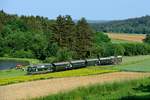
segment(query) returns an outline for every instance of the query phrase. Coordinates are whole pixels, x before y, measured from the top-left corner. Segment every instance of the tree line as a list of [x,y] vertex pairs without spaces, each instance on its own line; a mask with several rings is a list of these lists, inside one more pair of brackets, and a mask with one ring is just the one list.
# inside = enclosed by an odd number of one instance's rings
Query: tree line
[[22,16],[12,15],[8,14],[3,11],[0,11],[0,56],[9,57],[18,57],[31,58],[35,58],[43,60],[49,57],[57,56],[62,60],[60,56],[65,60],[65,56],[72,58],[83,58],[87,57],[91,55],[91,50],[93,38],[93,32],[91,28],[87,22],[85,18],[82,18],[75,23],[69,15],[63,16],[59,15],[56,19],[57,20],[49,20],[48,18],[39,16]]
[[[87,22],[85,18],[82,18],[76,22],[75,23],[71,17],[72,16],[66,15],[64,16],[60,15],[55,19],[57,20],[51,20],[45,17],[37,16],[22,16],[12,15],[8,14],[3,11],[0,11],[0,56],[3,57],[29,58],[34,58],[42,60],[46,62],[67,61],[65,60],[77,59],[94,58],[98,56],[101,57],[107,56],[122,55],[130,56],[135,55],[139,55],[150,54],[150,45],[142,43],[138,44],[115,44],[111,43],[111,39],[105,33],[101,32],[95,32],[90,26]],[[150,38],[148,34],[144,41],[148,44]]]
[[132,18],[124,20],[108,21],[109,22],[96,23],[92,23],[90,24],[92,28],[96,31],[105,32],[110,32],[125,33],[130,33],[145,34],[149,34],[150,32],[150,16],[148,15],[145,16],[137,18]]

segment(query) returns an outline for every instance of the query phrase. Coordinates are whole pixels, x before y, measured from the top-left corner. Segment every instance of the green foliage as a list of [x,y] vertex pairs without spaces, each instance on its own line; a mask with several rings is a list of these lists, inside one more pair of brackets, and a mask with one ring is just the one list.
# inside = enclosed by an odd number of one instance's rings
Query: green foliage
[[143,55],[150,54],[150,45],[145,44],[141,43],[126,43],[121,45],[123,46],[125,50],[124,55],[127,56],[139,55]]
[[71,52],[66,48],[62,48],[64,49],[59,49],[59,51],[57,53],[57,60],[60,61],[65,61],[73,59],[72,58],[72,52]]
[[53,44],[49,45],[48,50],[50,56],[56,56],[57,52],[58,52],[59,46],[58,47],[57,43],[51,43]]
[[90,24],[92,28],[96,31],[105,32],[109,32],[124,33],[132,33],[145,34],[149,34],[150,32],[150,27],[149,29],[150,23],[150,16],[143,16],[143,17],[128,19],[125,20],[111,21],[104,23],[106,22],[102,23],[92,23]]
[[[42,17],[38,16],[25,16],[9,15],[2,11],[0,11],[0,56],[4,57],[33,58],[48,61],[55,56],[57,58],[53,61],[64,61],[70,59],[82,59],[91,57],[102,56],[124,55],[141,55],[150,54],[150,46],[147,44],[115,44],[111,44],[109,38],[106,34],[97,32],[95,33],[94,34],[91,28],[87,22],[85,18],[78,20],[76,24],[69,15],[63,16],[58,16],[56,20],[50,20],[47,18]],[[147,37],[144,41],[148,43],[149,34]],[[149,18],[149,16],[145,17],[143,17],[142,22],[145,18]]]
[[75,35],[76,40],[75,43],[76,41],[75,45],[75,49],[78,56],[78,58],[86,58],[90,56],[91,49],[90,51],[90,49],[92,45],[93,34],[91,33],[93,33],[92,30],[88,24],[85,18],[83,18],[77,22],[76,29],[76,37]]
[[34,58],[34,56],[32,52],[33,51],[27,50],[29,51],[20,50],[19,51],[15,51],[15,53],[13,53],[13,57],[18,58],[16,57],[21,58]]
[[[31,58],[29,57],[36,58],[41,60],[45,60],[48,57],[59,56],[57,58],[61,60],[64,58],[66,59],[66,57],[61,57],[61,55],[57,56],[57,53],[61,51],[59,49],[67,48],[69,52],[75,52],[73,53],[77,55],[73,55],[74,59],[76,57],[80,58],[81,55],[82,57],[86,55],[87,51],[89,52],[90,47],[92,42],[91,38],[91,34],[92,32],[88,24],[85,19],[83,19],[79,20],[77,24],[72,20],[71,16],[68,15],[64,16],[58,16],[56,20],[50,20],[47,18],[42,17],[38,16],[22,16],[20,17],[16,15],[9,15],[2,11],[0,11],[0,41],[2,41],[0,44],[0,54],[1,56],[14,57],[26,57]],[[30,54],[30,56],[26,56]],[[80,39],[77,38],[79,37]],[[85,38],[82,37],[87,37]],[[79,51],[80,53],[77,52]]]
[[109,38],[107,34],[101,32],[98,32],[94,33],[94,43],[96,43],[98,45],[104,42],[105,43],[110,42],[111,39]]
[[42,62],[47,63],[53,63],[58,61],[57,58],[58,57],[48,57]]
[[104,56],[104,45],[94,45],[91,52],[93,57],[99,57],[97,56],[101,57]]
[[104,44],[104,49],[105,47],[103,56],[111,56],[124,55],[124,53],[125,51],[123,46],[119,44],[114,44],[108,43],[110,44]]

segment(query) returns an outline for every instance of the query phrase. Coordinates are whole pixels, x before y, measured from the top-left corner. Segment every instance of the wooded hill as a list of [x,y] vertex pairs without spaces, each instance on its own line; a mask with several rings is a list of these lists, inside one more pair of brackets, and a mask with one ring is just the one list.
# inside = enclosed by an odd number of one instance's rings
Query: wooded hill
[[[48,18],[39,16],[22,16],[12,15],[8,14],[3,11],[0,11],[0,57],[4,57],[13,58],[11,57],[20,58],[34,58],[42,60],[49,63],[50,62],[64,61],[74,59],[80,59],[101,57],[121,55],[129,56],[136,55],[141,55],[150,54],[150,45],[142,43],[132,44],[115,44],[111,43],[111,39],[106,34],[99,32],[94,32],[90,26],[85,18],[82,18],[75,23],[72,19],[71,16],[67,15],[64,16],[60,15],[55,19],[57,20],[49,20]],[[144,41],[149,43],[150,38],[149,34]]]
[[88,56],[90,56],[90,52],[93,44],[93,40],[92,40],[94,36],[93,32],[91,28],[87,22],[85,18],[82,18],[75,23],[69,15],[63,16],[59,15],[56,19],[57,20],[49,20],[48,18],[40,16],[22,16],[12,15],[8,14],[3,11],[0,11],[0,56],[5,57],[10,57],[31,58],[35,58],[43,60],[47,58],[48,57],[56,57],[60,60],[65,60],[73,57],[74,58],[84,58]]
[[105,32],[109,32],[122,33],[131,33],[146,34],[150,34],[150,16],[148,15],[146,16],[145,16],[137,18],[132,18],[124,20],[108,21],[109,22],[100,23],[102,22],[98,23],[90,23],[90,24],[95,31]]

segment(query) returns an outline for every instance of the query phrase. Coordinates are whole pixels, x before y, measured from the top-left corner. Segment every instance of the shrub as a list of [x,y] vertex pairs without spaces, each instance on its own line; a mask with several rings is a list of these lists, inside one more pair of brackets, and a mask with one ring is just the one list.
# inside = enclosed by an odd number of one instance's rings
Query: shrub
[[57,61],[64,61],[72,59],[72,52],[67,49],[68,48],[62,48],[64,49],[59,49],[57,53]]
[[13,52],[13,57],[20,58],[34,58],[34,56],[32,52],[33,51],[27,50],[29,51],[20,50],[18,52],[17,50],[14,54]]
[[142,43],[123,43],[125,44],[120,44],[124,47],[125,51],[124,55],[127,56],[140,55],[145,55],[150,54],[150,45]]
[[94,39],[95,44],[98,44],[110,42],[111,39],[107,36],[109,35],[99,32],[97,32],[96,34],[95,32]]
[[111,56],[124,55],[125,50],[124,49],[122,45],[118,44],[114,44],[108,43],[110,44],[105,44],[104,49],[105,47],[103,56]]
[[45,63],[52,63],[57,61],[57,57],[49,57],[45,59],[44,62]]

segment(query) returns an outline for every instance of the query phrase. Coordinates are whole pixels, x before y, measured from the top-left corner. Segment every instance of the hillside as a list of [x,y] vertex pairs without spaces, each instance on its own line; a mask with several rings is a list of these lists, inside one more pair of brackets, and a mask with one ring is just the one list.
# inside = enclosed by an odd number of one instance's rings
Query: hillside
[[150,33],[150,27],[149,29],[150,25],[150,16],[146,15],[148,16],[145,16],[137,18],[132,18],[124,20],[119,20],[106,22],[104,23],[90,23],[90,24],[95,31],[107,32],[111,32],[124,33],[133,33],[142,34],[146,34]]

